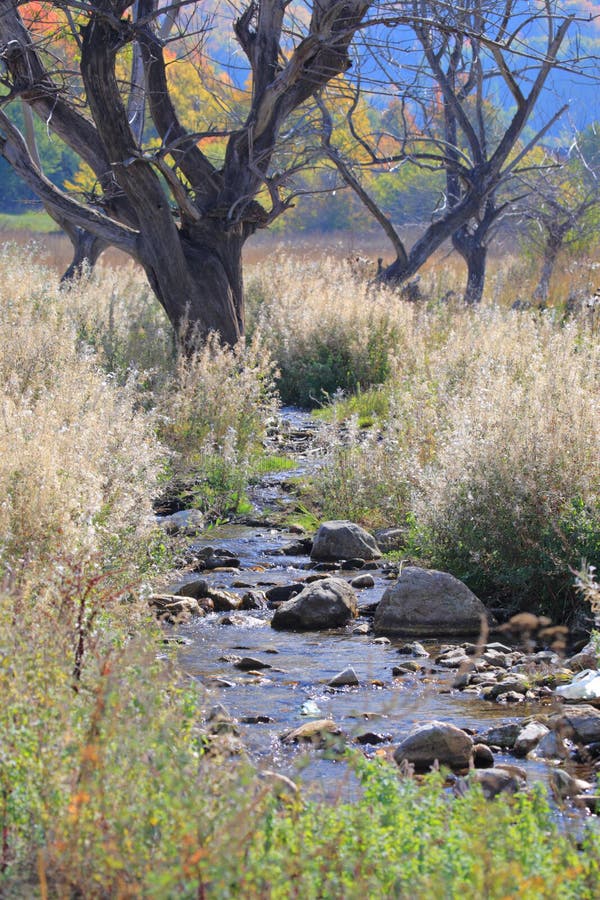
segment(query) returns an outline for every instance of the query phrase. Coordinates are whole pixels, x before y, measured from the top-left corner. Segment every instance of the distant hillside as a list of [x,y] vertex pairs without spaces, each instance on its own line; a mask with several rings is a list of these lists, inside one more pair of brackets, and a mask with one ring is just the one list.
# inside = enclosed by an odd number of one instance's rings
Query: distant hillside
[[[540,101],[532,127],[545,121],[564,103],[570,103],[569,115],[554,130],[555,136],[567,128],[582,128],[600,118],[600,5],[580,0],[565,0],[563,7],[565,15],[572,15],[576,18],[563,50],[564,67],[554,72]],[[250,72],[247,61],[235,38],[233,24],[236,14],[231,5],[220,0],[210,0],[209,4],[202,4],[202,19],[207,26],[204,42],[205,52],[210,59],[227,68],[232,79],[240,87],[247,83]],[[385,41],[390,41],[390,29],[383,29],[372,31],[379,49],[373,55],[361,41],[368,41],[369,31],[360,37],[355,46],[359,65],[366,86],[370,77],[379,80],[383,78],[382,71],[377,69],[377,60]],[[419,63],[420,55],[413,32],[406,26],[396,26],[393,42],[402,56],[402,65],[408,71]],[[542,47],[545,37],[544,24],[540,21],[526,24],[516,42],[524,55],[529,48],[534,53]],[[300,29],[310,16],[311,3],[301,2],[291,4]],[[379,89],[371,101],[381,107],[394,95],[394,90]],[[503,91],[494,99],[506,108],[510,108],[513,99],[507,91]],[[532,4],[526,0],[519,4],[523,23],[528,19]],[[515,55],[515,64],[524,65],[524,56]]]

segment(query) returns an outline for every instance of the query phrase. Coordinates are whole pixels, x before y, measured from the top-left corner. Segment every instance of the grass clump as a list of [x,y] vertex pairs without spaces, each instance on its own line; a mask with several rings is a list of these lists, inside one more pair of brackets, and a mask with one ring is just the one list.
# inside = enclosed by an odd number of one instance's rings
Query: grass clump
[[540,789],[511,801],[501,799],[490,805],[477,790],[460,799],[445,794],[440,776],[429,776],[421,786],[410,780],[401,780],[391,766],[356,761],[363,790],[353,803],[309,804],[284,816],[273,816],[258,834],[258,845],[250,859],[255,868],[243,883],[246,896],[284,898],[292,882],[300,897],[434,897],[501,898],[513,896],[536,898],[592,896],[598,879],[594,860],[598,853],[597,837],[590,834],[580,855],[570,837],[559,833]]
[[158,403],[161,438],[174,452],[171,472],[174,483],[183,484],[194,505],[218,517],[238,508],[249,479],[265,464],[262,442],[265,437],[268,424],[278,413],[278,399],[275,389],[276,367],[258,334],[248,343],[232,348],[223,347],[215,337],[211,337],[192,357],[178,359],[175,376],[163,389]]
[[[213,336],[190,359],[177,358],[174,339],[168,322],[139,273],[130,266],[111,271],[100,268],[62,291],[44,269],[33,265],[32,254],[7,245],[0,258],[6,301],[0,314],[3,343],[0,366],[11,402],[29,405],[28,412],[7,407],[5,426],[18,434],[18,441],[7,442],[0,485],[11,483],[11,497],[17,490],[31,490],[30,473],[19,464],[27,441],[26,464],[39,473],[39,488],[35,491],[32,516],[50,536],[58,536],[64,526],[58,511],[60,493],[70,494],[66,481],[72,476],[81,494],[81,512],[89,498],[88,519],[107,523],[116,499],[99,484],[101,470],[112,493],[121,487],[126,473],[131,510],[146,516],[151,494],[182,492],[182,505],[194,505],[217,518],[239,508],[249,479],[267,465],[262,443],[270,419],[278,412],[274,364],[260,336],[232,350],[222,347]],[[22,528],[21,544],[37,540],[26,532],[26,516],[4,533]],[[24,432],[20,433],[13,417],[21,415]],[[56,502],[50,501],[49,492],[54,491]],[[133,465],[128,474],[119,469]],[[13,556],[16,545],[6,549]],[[55,552],[56,541],[47,551]]]
[[165,454],[155,438],[153,417],[139,408],[134,380],[120,385],[106,375],[91,354],[79,351],[75,326],[65,311],[64,295],[47,287],[43,270],[36,270],[10,253],[0,256],[0,379],[3,385],[2,413],[0,428],[0,570],[20,579],[19,571],[40,571],[48,560],[63,554],[106,552],[119,541],[127,541],[149,524],[151,494]]
[[353,391],[385,382],[390,373],[393,359],[402,342],[398,323],[385,310],[386,294],[371,287],[366,281],[357,279],[348,266],[330,259],[311,264],[280,258],[275,269],[272,264],[255,266],[248,288],[250,328],[259,327],[277,362],[279,370],[278,386],[283,402],[306,407],[318,406],[339,391]]
[[140,271],[131,264],[114,269],[98,266],[96,271],[85,275],[83,281],[73,283],[66,292],[64,306],[73,322],[80,346],[92,350],[101,366],[121,383],[125,382],[135,373],[139,392],[146,392],[145,403],[152,406],[155,401],[152,394],[171,378],[176,362],[176,341],[170,324]]

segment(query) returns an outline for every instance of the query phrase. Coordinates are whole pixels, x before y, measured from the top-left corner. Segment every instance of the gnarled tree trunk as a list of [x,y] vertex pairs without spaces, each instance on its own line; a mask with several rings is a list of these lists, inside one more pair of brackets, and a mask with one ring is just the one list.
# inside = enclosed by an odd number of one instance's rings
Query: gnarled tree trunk
[[476,216],[454,232],[452,242],[454,249],[461,255],[467,266],[467,280],[463,296],[466,305],[476,305],[481,302],[485,285],[488,245],[492,229],[507,205],[497,206],[493,192],[486,200]]
[[467,280],[463,296],[463,300],[466,305],[476,305],[481,302],[485,285],[488,248],[482,228],[477,226],[471,233],[466,225],[455,233],[452,238],[453,247],[461,256],[467,265]]
[[73,259],[61,277],[61,284],[66,284],[79,279],[87,271],[91,272],[103,251],[108,247],[107,243],[87,230],[80,228],[74,228],[68,221],[64,220],[58,222],[66,233],[70,240],[73,248]]
[[467,281],[463,297],[464,303],[468,305],[478,305],[482,300],[485,283],[488,247],[484,244],[480,245],[470,246],[464,255],[467,266]]
[[155,245],[146,253],[140,254],[140,259],[152,287],[166,313],[184,348],[192,347],[212,331],[218,332],[224,342],[233,345],[245,334],[242,262],[243,235],[220,230],[216,222],[211,227],[197,226],[181,233],[181,257],[177,262],[177,271],[167,249]]
[[557,227],[547,231],[543,252],[542,266],[538,283],[533,293],[533,299],[540,304],[545,304],[548,299],[551,279],[553,274],[557,259],[563,244],[568,227],[563,228]]

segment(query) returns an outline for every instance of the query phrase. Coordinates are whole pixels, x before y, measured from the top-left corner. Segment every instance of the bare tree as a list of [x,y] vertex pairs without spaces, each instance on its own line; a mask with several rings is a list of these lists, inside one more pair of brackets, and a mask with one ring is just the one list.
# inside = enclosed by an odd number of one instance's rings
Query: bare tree
[[[203,38],[197,3],[114,0],[59,2],[45,4],[70,22],[80,49],[78,70],[74,73],[54,56],[26,20],[19,0],[0,0],[0,80],[5,92],[0,98],[0,152],[58,219],[100,247],[111,243],[141,263],[152,287],[175,329],[204,335],[215,329],[227,343],[235,343],[245,331],[241,255],[247,237],[282,213],[291,200],[284,189],[289,172],[299,165],[297,152],[286,170],[273,174],[270,165],[281,143],[283,129],[323,85],[350,68],[349,45],[369,9],[369,0],[318,0],[304,19],[295,16],[287,0],[254,0],[241,4],[230,24],[239,48],[245,55],[251,85],[242,119],[194,133],[183,126],[168,86],[165,43],[185,34]],[[93,170],[99,190],[85,203],[56,188],[45,178],[24,138],[7,116],[5,107],[22,100]],[[134,47],[132,73],[128,85],[119,80],[117,67],[125,49]],[[206,149],[217,136],[222,141],[223,157],[216,161]],[[144,143],[144,113],[160,145]],[[170,28],[176,14],[176,34],[164,39]]]
[[[584,244],[597,237],[600,208],[600,158],[597,151],[592,153],[585,134],[576,134],[568,151],[562,151],[546,149],[537,167],[528,173],[522,173],[521,180],[527,195],[520,207],[520,218],[526,225],[527,238],[542,260],[539,280],[533,296],[538,303],[545,304],[548,299],[551,281],[559,255],[564,251]],[[588,136],[596,132],[593,125],[588,132]]]
[[[559,57],[573,16],[560,17],[558,5],[550,0],[542,4],[506,0],[502,5],[484,0],[469,0],[457,5],[415,1],[398,5],[398,21],[404,35],[408,23],[421,52],[419,58],[403,49],[395,32],[380,38],[380,46],[375,49],[382,84],[392,85],[402,111],[397,129],[364,136],[352,124],[360,89],[370,90],[365,80],[357,88],[355,101],[348,116],[348,126],[362,152],[368,154],[370,165],[383,170],[402,163],[444,172],[445,191],[422,234],[409,250],[389,218],[362,186],[359,171],[332,146],[330,122],[323,100],[321,106],[324,123],[323,140],[326,153],[381,225],[392,244],[397,258],[378,275],[381,280],[399,283],[413,276],[430,256],[449,238],[469,269],[464,299],[471,304],[480,301],[484,285],[487,249],[492,229],[511,199],[507,191],[525,158],[566,109],[566,105],[551,115],[523,145],[521,138],[553,70],[565,62]],[[509,95],[513,107],[503,117],[493,99],[502,91]],[[534,33],[537,41],[526,44],[528,31]]]
[[[66,234],[73,246],[73,259],[63,274],[61,280],[64,284],[80,277],[84,271],[92,269],[103,251],[109,244],[85,229],[73,225],[69,219],[58,211],[52,204],[48,203],[43,205],[48,214]],[[34,118],[31,108],[23,101],[22,108],[24,123],[24,136],[27,148],[32,161],[41,173],[43,169],[35,135]]]

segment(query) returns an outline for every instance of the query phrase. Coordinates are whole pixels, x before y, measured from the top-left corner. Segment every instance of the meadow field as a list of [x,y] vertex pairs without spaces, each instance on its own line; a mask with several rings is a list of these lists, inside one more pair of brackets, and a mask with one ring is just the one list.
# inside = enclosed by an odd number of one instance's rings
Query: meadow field
[[373,283],[347,257],[379,257],[376,243],[361,244],[356,237],[289,247],[267,240],[249,246],[246,276],[249,334],[245,345],[231,350],[211,340],[189,359],[178,359],[167,322],[139,270],[109,256],[83,281],[60,290],[56,276],[67,261],[68,247],[61,236],[0,233],[0,371],[3,386],[0,447],[0,892],[3,897],[167,898],[550,897],[594,898],[600,893],[600,834],[595,826],[566,829],[541,789],[488,802],[477,789],[453,798],[437,772],[417,783],[386,763],[351,753],[348,761],[360,786],[354,802],[323,800],[264,772],[211,735],[202,688],[180,670],[175,646],[166,644],[146,600],[165,573],[180,566],[184,545],[157,527],[152,508],[157,496],[194,485],[194,503],[212,520],[223,520],[240,510],[249,478],[266,467],[265,433],[282,403],[313,407],[320,423],[323,466],[298,491],[298,500],[314,520],[346,517],[370,527],[397,526],[406,531],[403,556],[456,574],[500,614],[529,609],[582,629],[591,617],[575,576],[600,563],[600,312],[586,301],[600,284],[596,259],[566,259],[556,277],[547,309],[528,304],[536,279],[534,263],[507,251],[494,255],[482,307],[467,310],[459,301],[462,273],[452,258],[439,255],[420,276],[418,303]]

